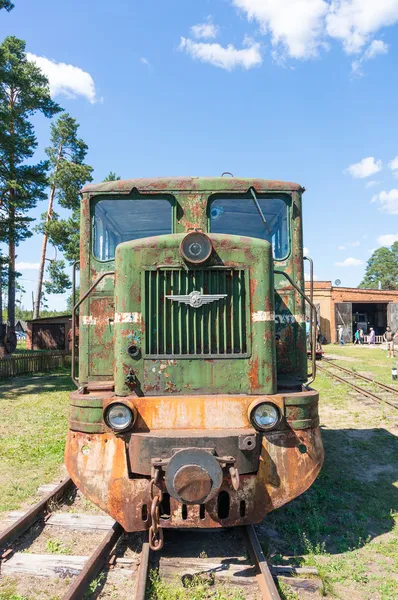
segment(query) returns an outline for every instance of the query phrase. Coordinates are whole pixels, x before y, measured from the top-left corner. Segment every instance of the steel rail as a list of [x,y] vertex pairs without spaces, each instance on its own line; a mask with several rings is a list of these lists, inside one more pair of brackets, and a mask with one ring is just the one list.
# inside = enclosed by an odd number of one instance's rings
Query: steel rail
[[103,539],[92,554],[88,559],[80,573],[69,588],[63,598],[63,600],[81,600],[88,588],[90,583],[97,575],[101,569],[107,557],[121,536],[124,530],[121,525],[115,522],[112,528]]
[[149,570],[149,567],[151,552],[149,544],[149,540],[148,531],[145,531],[144,535],[141,553],[139,569],[138,569],[136,586],[135,591],[135,600],[145,600]]
[[[381,404],[384,403],[398,410],[398,404],[388,400],[382,398],[376,394],[362,387],[352,383],[347,379],[343,378],[336,374],[331,372],[331,369],[325,368],[318,365],[318,369],[322,372],[328,374],[332,377],[345,384],[351,387],[357,391],[361,394],[370,398]],[[358,375],[355,372],[347,370],[350,374],[354,376]],[[332,368],[341,368],[335,365],[331,365]],[[369,379],[372,383],[376,383],[373,380]],[[346,371],[343,367],[342,370]]]
[[397,395],[398,397],[398,388],[395,388],[384,383],[376,380],[374,380],[368,377],[353,371],[347,368],[340,365],[335,364],[332,360],[324,357],[323,360],[328,364],[339,369],[348,373],[349,374],[359,378],[368,382],[370,382],[384,389]]
[[41,517],[44,517],[48,510],[51,502],[56,502],[62,498],[68,491],[74,488],[74,484],[69,476],[58,485],[55,489],[44,496],[39,502],[34,505],[21,517],[14,523],[9,526],[5,531],[0,534],[0,549],[3,549],[9,545],[19,537]]
[[257,581],[260,588],[263,600],[281,600],[281,597],[276,586],[263,552],[253,525],[248,525],[243,528],[243,535],[251,558],[256,567],[257,572]]

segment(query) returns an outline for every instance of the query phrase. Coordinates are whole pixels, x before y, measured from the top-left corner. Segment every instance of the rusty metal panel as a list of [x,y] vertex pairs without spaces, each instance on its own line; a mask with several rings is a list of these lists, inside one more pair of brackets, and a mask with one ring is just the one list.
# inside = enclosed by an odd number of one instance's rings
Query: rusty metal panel
[[[172,357],[168,359],[150,360],[142,356],[142,350],[145,346],[146,335],[159,335],[159,329],[148,331],[152,324],[145,322],[145,291],[142,287],[141,273],[150,266],[154,269],[169,265],[180,270],[185,268],[177,250],[184,235],[179,234],[126,242],[117,247],[115,263],[116,274],[115,303],[115,387],[117,395],[129,395],[135,386],[138,394],[153,395],[166,393],[181,394],[188,390],[192,393],[272,393],[276,391],[275,341],[273,297],[271,293],[273,282],[271,244],[262,240],[215,234],[208,234],[214,246],[214,256],[209,264],[209,269],[241,268],[248,267],[250,288],[251,356],[235,358],[231,356],[220,359],[211,357],[199,360],[193,358],[182,360]],[[131,359],[128,353],[129,344],[141,348],[141,355]],[[165,294],[165,290],[158,290],[156,311]],[[194,308],[189,307],[189,319],[197,319]],[[132,371],[135,379],[130,386],[127,380]]]

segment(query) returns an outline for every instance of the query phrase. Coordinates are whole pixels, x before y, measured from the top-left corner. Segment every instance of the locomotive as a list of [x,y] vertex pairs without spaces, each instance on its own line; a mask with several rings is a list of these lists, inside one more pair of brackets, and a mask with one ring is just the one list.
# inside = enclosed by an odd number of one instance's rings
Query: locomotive
[[[162,547],[164,528],[213,528],[259,523],[265,515],[303,493],[316,478],[324,460],[318,413],[319,393],[310,387],[315,375],[315,307],[304,291],[302,224],[302,187],[297,184],[270,180],[227,177],[210,178],[186,177],[123,180],[86,185],[82,191],[80,273],[80,298],[73,309],[73,336],[79,311],[79,346],[78,379],[75,375],[75,356],[72,360],[72,376],[78,389],[71,394],[66,464],[71,477],[82,493],[121,524],[127,532],[149,530],[149,543],[155,550]],[[311,374],[307,360],[306,305],[310,307],[313,361]]]

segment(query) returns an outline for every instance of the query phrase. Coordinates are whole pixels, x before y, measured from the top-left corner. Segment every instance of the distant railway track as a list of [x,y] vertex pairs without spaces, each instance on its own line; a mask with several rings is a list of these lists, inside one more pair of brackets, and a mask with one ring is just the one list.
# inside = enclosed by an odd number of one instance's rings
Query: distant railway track
[[[191,577],[214,577],[217,581],[226,583],[229,587],[240,586],[247,590],[255,588],[256,599],[260,589],[262,600],[282,600],[274,580],[276,576],[288,576],[288,581],[297,581],[297,575],[314,577],[317,573],[316,569],[291,566],[268,566],[254,527],[250,525],[228,531],[221,531],[220,543],[229,549],[231,531],[241,532],[244,543],[239,546],[241,551],[246,548],[247,556],[232,556],[221,560],[197,556],[197,550],[206,538],[212,548],[213,541],[209,535],[200,531],[190,531],[189,538],[191,545],[184,559],[178,554],[164,557],[162,553],[153,553],[149,548],[147,533],[143,534],[142,550],[138,560],[127,558],[116,558],[114,548],[124,532],[123,528],[106,515],[59,512],[53,510],[68,498],[76,489],[71,479],[67,478],[57,486],[42,486],[47,492],[40,501],[25,512],[17,511],[9,514],[10,525],[0,533],[0,576],[18,576],[67,577],[72,580],[61,600],[82,600],[92,581],[105,569],[114,568],[135,580],[135,592],[132,597],[136,600],[145,600],[150,572],[156,562],[161,576],[175,577],[178,572],[183,582]],[[89,556],[80,556],[26,553],[17,550],[21,538],[38,522],[45,527],[55,526],[84,531],[105,531],[104,536]],[[181,532],[174,531],[174,535],[179,541]],[[311,580],[299,579],[304,583]]]
[[[378,381],[335,363],[331,359],[323,358],[323,366],[317,365],[319,371],[327,374],[333,378],[347,385],[361,394],[371,399],[380,404],[387,404],[398,411],[398,389]],[[341,373],[345,375],[343,377]]]

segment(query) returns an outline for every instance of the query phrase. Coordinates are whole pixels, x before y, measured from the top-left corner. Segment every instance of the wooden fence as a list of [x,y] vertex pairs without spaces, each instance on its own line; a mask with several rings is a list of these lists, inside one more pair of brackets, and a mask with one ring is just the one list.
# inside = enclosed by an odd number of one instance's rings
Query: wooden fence
[[64,366],[70,365],[70,360],[71,356],[69,352],[55,351],[48,352],[28,353],[14,355],[10,357],[0,357],[0,379],[14,376],[22,374],[34,373],[51,371]]

